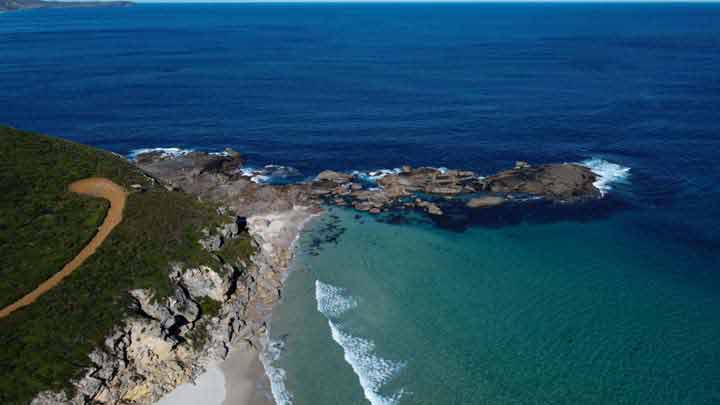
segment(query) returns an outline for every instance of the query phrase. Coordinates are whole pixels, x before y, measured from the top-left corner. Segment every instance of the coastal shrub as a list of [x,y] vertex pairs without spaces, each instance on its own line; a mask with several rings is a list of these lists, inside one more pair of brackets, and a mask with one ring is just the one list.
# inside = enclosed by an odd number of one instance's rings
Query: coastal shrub
[[199,304],[201,315],[210,317],[214,316],[218,314],[222,305],[222,303],[209,297],[203,297],[198,304]]
[[93,237],[108,208],[108,201],[80,196],[69,191],[66,187],[74,181],[92,176],[108,177],[121,184],[140,183],[147,181],[140,171],[130,165],[122,158],[111,153],[54,138],[26,133],[5,127],[0,128],[0,234],[0,308],[10,304],[29,292],[57,271],[81,250],[84,245]]
[[[131,302],[127,290],[150,287],[161,297],[172,293],[168,275],[171,262],[215,264],[217,260],[202,249],[197,241],[202,235],[200,231],[209,224],[220,224],[228,220],[217,213],[216,207],[182,192],[171,192],[149,180],[146,176],[122,157],[63,140],[18,131],[0,127],[0,160],[3,164],[0,182],[2,193],[0,236],[2,255],[0,269],[0,291],[5,302],[12,302],[15,289],[29,290],[58,270],[81,249],[103,218],[108,205],[102,201],[72,195],[66,191],[68,183],[79,179],[96,176],[107,177],[131,190],[131,184],[142,184],[146,191],[132,193],[128,196],[123,219],[93,256],[89,257],[75,272],[32,304],[0,320],[0,404],[27,404],[39,391],[70,389],[69,381],[80,376],[90,363],[88,354],[130,314]],[[249,237],[241,237],[232,254],[248,254]],[[208,313],[219,310],[219,303],[207,302],[202,309]]]
[[247,234],[243,234],[234,239],[226,240],[218,254],[223,261],[235,265],[239,265],[238,261],[244,258],[248,258],[254,254],[255,249],[252,243],[252,238]]

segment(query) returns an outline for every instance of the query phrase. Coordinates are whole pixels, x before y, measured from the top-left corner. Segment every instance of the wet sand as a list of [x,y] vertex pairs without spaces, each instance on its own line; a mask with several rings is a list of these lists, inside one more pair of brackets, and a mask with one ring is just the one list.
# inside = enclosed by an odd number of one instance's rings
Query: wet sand
[[263,366],[260,362],[258,352],[254,349],[237,349],[220,365],[225,381],[226,396],[221,405],[273,405],[270,383],[265,373]]
[[161,399],[156,405],[194,405],[198,404],[211,405],[273,405],[270,383],[266,376],[257,351],[251,347],[234,349],[225,361],[210,365],[195,381],[183,384]]

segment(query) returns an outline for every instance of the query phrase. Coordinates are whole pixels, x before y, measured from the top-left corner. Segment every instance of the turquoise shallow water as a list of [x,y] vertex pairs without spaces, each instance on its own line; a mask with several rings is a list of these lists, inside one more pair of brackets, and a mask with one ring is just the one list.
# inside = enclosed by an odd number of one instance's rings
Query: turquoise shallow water
[[637,213],[622,213],[588,222],[559,221],[542,224],[523,223],[493,228],[478,226],[461,233],[443,230],[426,223],[393,225],[335,208],[304,235],[295,270],[289,277],[284,300],[274,313],[270,334],[282,350],[273,366],[285,371],[284,385],[294,404],[391,404],[707,404],[720,402],[720,284],[711,270],[718,265],[717,255],[692,251],[632,225]]

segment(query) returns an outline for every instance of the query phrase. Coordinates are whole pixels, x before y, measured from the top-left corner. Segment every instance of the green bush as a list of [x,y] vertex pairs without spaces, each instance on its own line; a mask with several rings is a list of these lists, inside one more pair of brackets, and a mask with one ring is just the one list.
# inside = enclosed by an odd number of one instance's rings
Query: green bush
[[[0,404],[26,404],[40,391],[67,389],[71,380],[81,375],[84,368],[90,365],[88,355],[130,312],[129,289],[152,288],[160,298],[172,292],[168,277],[170,262],[201,263],[218,263],[196,243],[204,227],[225,222],[228,218],[221,218],[214,207],[182,192],[170,192],[148,180],[138,169],[119,156],[67,141],[0,127],[0,191],[3,195],[0,211],[0,286],[1,302],[9,303],[56,272],[81,249],[103,218],[108,205],[103,201],[77,196],[66,191],[69,182],[93,176],[107,177],[129,189],[130,184],[142,184],[148,191],[131,193],[126,204],[123,221],[117,226],[96,253],[70,276],[31,305],[17,311],[0,322]],[[244,237],[230,244],[233,254],[252,254],[245,245],[250,238]],[[203,303],[203,311],[208,313],[219,310],[219,303]]]

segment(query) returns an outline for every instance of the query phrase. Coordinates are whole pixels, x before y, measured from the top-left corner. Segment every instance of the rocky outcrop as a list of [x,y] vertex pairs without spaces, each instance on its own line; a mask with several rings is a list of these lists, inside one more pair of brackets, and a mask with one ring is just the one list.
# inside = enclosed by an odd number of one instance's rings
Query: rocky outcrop
[[136,163],[143,170],[166,183],[171,189],[178,189],[198,196],[203,199],[219,202],[240,216],[244,217],[290,210],[297,206],[319,206],[320,200],[312,193],[308,184],[294,184],[282,186],[270,186],[253,182],[253,176],[242,171],[244,162],[239,153],[227,149],[224,154],[213,154],[202,152],[193,152],[178,156],[169,156],[160,152],[153,152],[137,156]]
[[[133,316],[117,327],[114,333],[106,338],[105,343],[90,355],[93,365],[82,378],[74,383],[76,390],[74,398],[67,398],[64,393],[43,392],[34,400],[32,404],[81,404],[96,403],[119,404],[152,404],[180,384],[190,381],[200,374],[210,362],[225,358],[231,346],[259,346],[266,338],[267,322],[272,306],[279,300],[287,266],[291,259],[293,244],[306,220],[312,215],[311,210],[302,207],[262,216],[257,216],[225,224],[211,233],[219,236],[222,244],[238,237],[246,225],[257,251],[249,262],[220,263],[187,268],[179,263],[172,264],[170,278],[174,294],[165,298],[157,298],[152,290],[130,290],[133,301]],[[205,313],[208,309],[216,312]]]
[[432,215],[443,215],[443,202],[459,196],[471,197],[465,205],[469,208],[492,207],[525,194],[557,202],[570,202],[599,197],[601,193],[593,184],[597,178],[589,168],[575,164],[551,164],[534,166],[526,162],[517,162],[515,168],[484,178],[471,171],[428,167],[415,168],[405,165],[401,169],[371,173],[376,180],[373,184],[357,175],[328,170],[323,171],[310,182],[271,187],[255,183],[250,176],[239,170],[243,159],[228,152],[224,156],[196,152],[170,158],[160,155],[138,156],[138,165],[150,173],[167,181],[175,187],[212,199],[228,203],[241,215],[247,216],[288,210],[297,205],[319,208],[322,203],[352,207],[357,210],[376,214],[393,209],[420,209]]
[[600,191],[593,184],[597,178],[589,168],[575,164],[551,164],[536,166],[532,166],[524,162],[519,162],[514,169],[501,172],[485,179],[485,190],[495,193],[520,193],[538,196],[554,201],[571,202],[583,199],[600,197]]
[[482,190],[482,181],[471,171],[447,170],[430,167],[422,167],[417,169],[413,169],[406,165],[401,173],[384,176],[378,180],[378,184],[387,189],[391,189],[393,195],[407,195],[411,193],[420,192],[428,194],[449,195],[455,195],[463,193],[472,193]]
[[431,215],[443,215],[443,201],[449,201],[458,196],[471,196],[465,205],[469,208],[485,208],[499,205],[518,196],[529,195],[557,202],[573,202],[579,200],[600,197],[600,192],[593,184],[597,177],[586,167],[574,164],[553,164],[533,166],[525,162],[517,162],[514,168],[486,178],[480,177],[471,171],[445,169],[430,167],[413,168],[409,166],[377,178],[377,185],[367,186],[360,184],[360,179],[351,175],[334,172],[323,172],[310,186],[313,193],[320,196],[329,204],[351,206],[357,210],[378,213],[391,209],[416,208],[424,211]]

